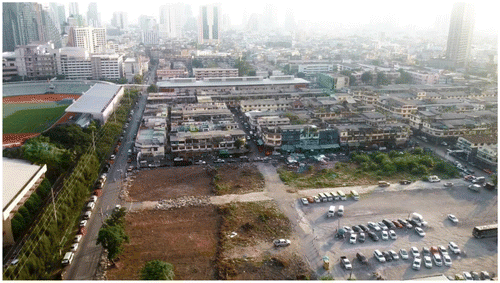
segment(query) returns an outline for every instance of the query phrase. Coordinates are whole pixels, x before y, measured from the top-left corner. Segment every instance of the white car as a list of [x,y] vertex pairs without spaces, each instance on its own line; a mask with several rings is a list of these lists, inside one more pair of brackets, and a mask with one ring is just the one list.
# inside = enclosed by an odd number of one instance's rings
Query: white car
[[445,255],[449,255],[448,254],[446,247],[445,247],[441,245],[439,246],[438,247],[438,248],[444,258]]
[[480,190],[481,186],[477,184],[471,184],[473,185],[469,185],[468,188],[473,191],[476,192],[480,192]]
[[388,230],[388,228],[383,222],[379,222],[377,223],[379,227],[383,230]]
[[301,198],[301,201],[303,205],[308,205],[309,203],[307,199],[308,198]]
[[452,263],[450,256],[447,254],[443,254],[443,259],[444,265],[449,267],[450,265],[451,267]]
[[432,261],[430,256],[424,256],[424,263],[426,268],[432,268]]
[[87,220],[82,220],[79,225],[79,227],[85,227],[87,224]]
[[374,253],[373,252],[375,258],[380,262],[386,262],[386,260],[384,256],[379,250],[375,250]]
[[273,241],[274,246],[277,247],[287,246],[291,244],[291,241],[287,239],[278,239]]
[[418,249],[415,247],[411,247],[410,252],[411,252],[413,257],[415,258],[419,258],[420,257],[420,253]]
[[422,237],[424,237],[426,233],[419,227],[416,227],[415,230],[418,235]]
[[465,280],[473,280],[473,279],[472,275],[468,272],[463,272],[463,276],[465,277]]
[[459,222],[455,215],[451,214],[447,214],[449,215],[447,216],[450,221],[454,223],[458,223]]
[[401,257],[401,259],[406,260],[410,257],[409,256],[408,252],[404,249],[400,249],[399,253]]
[[206,163],[207,162],[203,160],[199,160],[195,162],[195,165],[205,165]]
[[393,259],[394,260],[398,260],[399,258],[398,254],[393,250],[389,250],[389,253]]
[[415,257],[412,265],[412,269],[416,270],[420,270],[421,264],[421,258],[417,257],[416,259]]
[[397,236],[394,230],[389,230],[389,236],[392,240],[396,240],[397,238]]
[[79,234],[74,237],[74,241],[73,242],[75,243],[79,243],[81,240],[83,236],[80,234]]
[[315,202],[318,203],[322,201],[318,198],[320,197],[315,196],[313,197]]
[[382,231],[382,232],[381,236],[382,240],[387,240],[389,239],[388,232],[386,231]]
[[460,254],[461,252],[458,246],[453,242],[449,242],[449,247],[451,251],[455,254]]
[[77,243],[73,243],[71,246],[70,251],[72,252],[76,252],[76,251],[78,248],[79,244]]
[[97,200],[97,196],[93,195],[94,196],[91,196],[89,201],[94,202],[98,201]]
[[372,228],[373,229],[378,232],[379,231],[381,231],[382,230],[380,226],[377,224],[373,222],[368,222],[368,227]]
[[442,266],[443,264],[443,262],[440,255],[437,253],[433,255],[434,263],[437,266]]
[[351,233],[349,242],[352,244],[356,244],[357,235],[356,234],[352,234]]

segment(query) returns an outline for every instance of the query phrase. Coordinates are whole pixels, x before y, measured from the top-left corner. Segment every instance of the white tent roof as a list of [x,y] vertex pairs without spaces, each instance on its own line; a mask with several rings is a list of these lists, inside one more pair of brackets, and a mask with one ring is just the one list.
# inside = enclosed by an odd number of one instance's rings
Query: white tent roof
[[108,105],[118,91],[121,87],[120,85],[108,84],[97,83],[85,93],[75,102],[65,110],[66,112],[87,113],[101,113]]

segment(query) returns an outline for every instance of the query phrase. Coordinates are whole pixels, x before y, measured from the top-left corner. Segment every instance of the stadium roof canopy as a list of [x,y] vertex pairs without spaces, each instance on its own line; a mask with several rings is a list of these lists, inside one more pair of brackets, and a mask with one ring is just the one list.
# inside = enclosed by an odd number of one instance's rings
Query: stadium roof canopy
[[46,165],[41,166],[37,165],[33,165],[29,162],[22,160],[3,158],[3,213],[4,221],[9,215],[9,214],[18,204],[38,180],[47,170]]
[[30,95],[50,93],[63,94],[77,94],[79,95],[89,90],[97,81],[59,81],[55,81],[48,82],[44,81],[28,82],[24,82],[4,83],[2,86],[2,95],[4,96]]
[[120,85],[110,84],[96,83],[74,103],[65,110],[65,112],[88,113],[94,114],[103,112],[112,100],[115,94],[119,91],[121,87]]

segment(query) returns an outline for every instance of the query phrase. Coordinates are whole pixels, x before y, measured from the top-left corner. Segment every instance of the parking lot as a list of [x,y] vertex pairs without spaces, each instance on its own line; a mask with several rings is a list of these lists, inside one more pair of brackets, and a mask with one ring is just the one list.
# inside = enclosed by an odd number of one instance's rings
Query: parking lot
[[[345,201],[314,203],[304,206],[299,203],[299,209],[303,214],[302,222],[309,224],[314,237],[314,245],[320,254],[330,256],[330,272],[324,271],[323,275],[330,275],[337,279],[348,279],[351,271],[344,270],[340,263],[340,256],[347,256],[353,265],[352,276],[360,280],[375,279],[373,273],[378,272],[386,279],[394,280],[418,278],[441,274],[452,276],[457,273],[486,270],[491,274],[497,270],[498,263],[497,256],[498,252],[496,238],[475,239],[471,234],[474,226],[497,223],[498,215],[496,190],[490,191],[482,189],[480,193],[474,193],[467,189],[465,184],[449,188],[432,189],[434,188],[394,191],[380,191],[374,190],[368,193],[362,193],[359,202],[349,198]],[[349,244],[349,235],[342,240],[334,237],[339,227],[378,222],[385,218],[390,220],[407,219],[412,212],[419,212],[429,224],[425,229],[425,237],[419,236],[414,229],[396,228],[397,240],[381,240],[375,242],[368,237],[364,243]],[[422,264],[420,271],[413,270],[411,266],[414,258],[410,255],[408,260],[400,259],[392,262],[380,263],[373,257],[373,250],[387,251],[392,249],[397,252],[402,248],[408,250],[414,246],[422,252],[422,248],[442,245],[447,247],[450,241],[456,242],[463,253],[459,255],[450,254],[452,261],[452,267],[434,266],[429,269]],[[341,203],[345,208],[344,216],[326,217],[329,206],[334,204],[337,208]],[[362,265],[356,258],[357,252],[362,252],[368,259],[368,264]],[[459,224],[453,224],[446,216],[451,213],[459,219]],[[380,237],[382,232],[375,232]]]

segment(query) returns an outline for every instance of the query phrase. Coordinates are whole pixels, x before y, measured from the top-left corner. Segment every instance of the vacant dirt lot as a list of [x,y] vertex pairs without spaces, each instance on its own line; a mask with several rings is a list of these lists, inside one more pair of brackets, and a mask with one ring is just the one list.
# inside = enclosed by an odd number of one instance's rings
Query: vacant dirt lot
[[138,280],[140,270],[147,261],[158,259],[174,264],[176,280],[210,280],[214,279],[215,270],[213,262],[216,253],[218,224],[218,217],[216,209],[212,206],[173,209],[166,211],[155,210],[129,213],[126,217],[126,232],[129,236],[130,242],[124,246],[124,251],[120,256],[115,268],[110,268],[107,273],[107,279],[112,280]]
[[136,177],[128,191],[132,201],[154,201],[185,196],[203,196],[210,195],[213,185],[211,184],[212,178],[207,172],[204,166],[189,166],[187,167],[182,167],[160,168],[152,170],[141,170],[136,173]]
[[252,192],[262,191],[264,187],[264,180],[262,175],[257,168],[257,167],[248,163],[237,164],[233,164],[223,166],[218,169],[215,184],[215,192],[217,195],[230,194],[240,194]]
[[36,103],[52,101],[59,101],[66,98],[78,99],[81,95],[67,94],[40,94],[36,95],[23,95],[15,96],[3,97],[3,102],[4,104],[15,103]]

